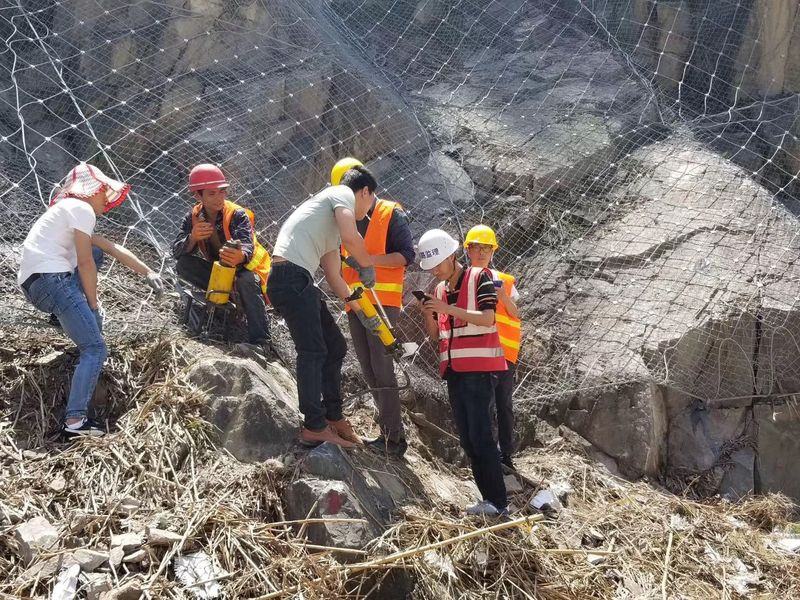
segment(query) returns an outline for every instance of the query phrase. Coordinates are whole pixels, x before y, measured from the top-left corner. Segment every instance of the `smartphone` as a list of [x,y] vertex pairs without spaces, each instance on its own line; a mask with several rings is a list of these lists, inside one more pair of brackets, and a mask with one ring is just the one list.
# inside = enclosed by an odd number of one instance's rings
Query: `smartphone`
[[424,291],[418,290],[412,290],[412,294],[421,302],[432,298],[423,292]]

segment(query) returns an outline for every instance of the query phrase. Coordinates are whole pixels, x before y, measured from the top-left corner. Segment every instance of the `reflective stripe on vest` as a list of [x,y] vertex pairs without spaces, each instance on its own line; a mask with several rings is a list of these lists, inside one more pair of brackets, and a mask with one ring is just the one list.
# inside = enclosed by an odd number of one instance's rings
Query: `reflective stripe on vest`
[[[457,372],[484,372],[503,371],[508,368],[498,334],[496,325],[487,327],[471,324],[455,318],[451,329],[449,315],[440,314],[438,318],[440,374],[444,378],[448,367]],[[471,267],[465,272],[455,305],[466,310],[477,310],[477,289],[480,276],[483,272],[491,275],[488,269]],[[435,289],[435,296],[446,303],[447,297],[444,282],[440,282]]]
[[[385,255],[389,225],[395,208],[402,208],[399,203],[381,199],[377,199],[364,238],[367,252],[372,255]],[[405,267],[388,267],[376,266],[376,283],[374,290],[384,306],[402,307],[402,302]],[[358,280],[358,272],[348,266],[343,265],[342,274],[345,281],[352,287]],[[342,247],[342,256],[348,256],[347,251]],[[348,305],[345,309],[350,310]]]
[[[521,321],[510,316],[502,302],[498,301],[496,312],[496,321],[500,340],[504,350],[506,360],[512,363],[516,363],[518,358],[521,338]],[[515,280],[513,276],[496,270],[492,270],[493,277],[502,281],[504,290],[509,297],[511,296]]]
[[[271,257],[268,251],[258,242],[255,231],[255,222],[254,213],[249,209],[241,206],[229,200],[225,200],[223,208],[223,231],[227,240],[232,239],[230,227],[233,215],[237,210],[242,209],[250,220],[253,240],[253,253],[250,261],[244,265],[244,268],[254,273],[259,277],[261,290],[266,299],[266,289],[268,276],[271,268]],[[192,227],[196,226],[199,221],[199,214],[203,204],[197,203],[192,210]],[[211,261],[211,255],[206,242],[199,242],[198,247],[206,258]]]

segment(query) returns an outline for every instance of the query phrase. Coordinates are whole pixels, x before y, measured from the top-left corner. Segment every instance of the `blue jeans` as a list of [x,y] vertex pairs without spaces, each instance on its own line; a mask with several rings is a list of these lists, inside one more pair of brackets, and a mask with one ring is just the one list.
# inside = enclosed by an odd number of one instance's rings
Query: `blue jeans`
[[[70,273],[50,273],[42,274],[31,283],[27,291],[23,290],[28,301],[35,307],[43,312],[55,314],[68,337],[77,345],[80,355],[79,362],[73,375],[65,415],[65,419],[87,416],[88,410],[107,352],[101,329],[102,325],[99,311],[90,309],[77,271]],[[103,252],[93,246],[93,257],[98,267],[103,263]]]
[[[270,339],[269,323],[259,279],[254,273],[243,268],[238,268],[234,286],[246,315],[249,342],[253,344],[270,344]],[[211,274],[213,263],[201,257],[189,255],[183,255],[177,261],[176,270],[179,275],[193,285],[203,290],[207,288]]]
[[475,482],[484,500],[490,501],[499,509],[505,509],[508,503],[500,456],[491,428],[490,407],[494,394],[491,372],[456,372],[448,369],[446,376],[449,399],[461,446],[470,461]]
[[297,368],[296,377],[300,410],[304,416],[304,426],[309,429],[320,430],[326,426],[326,420],[335,421],[342,418],[341,374],[342,363],[347,351],[347,345],[343,335],[333,319],[323,299],[319,288],[314,285],[311,275],[303,268],[289,262],[273,264],[268,280],[267,293],[273,307],[285,320],[297,352]]

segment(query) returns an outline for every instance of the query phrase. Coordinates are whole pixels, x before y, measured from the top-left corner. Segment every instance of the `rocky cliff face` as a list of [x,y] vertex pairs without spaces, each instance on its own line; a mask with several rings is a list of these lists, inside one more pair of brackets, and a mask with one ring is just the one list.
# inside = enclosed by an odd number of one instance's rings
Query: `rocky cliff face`
[[[796,292],[788,282],[798,279],[796,219],[737,167],[677,134],[664,141],[641,149],[619,164],[625,182],[608,195],[617,214],[570,248],[570,259],[556,267],[557,289],[571,300],[565,307],[556,296],[549,310],[541,305],[535,309],[560,316],[548,321],[562,339],[575,340],[571,368],[587,390],[550,407],[564,420],[618,461],[628,475],[665,474],[682,490],[691,474],[705,473],[702,492],[721,491],[737,496],[752,490],[765,491],[779,489],[798,497],[793,455],[798,421],[793,405],[797,382],[794,358],[799,325]],[[647,379],[653,376],[667,385],[655,385]],[[627,382],[609,388],[608,382]]]
[[[700,493],[783,490],[800,499],[796,464],[798,419],[788,403],[800,389],[800,368],[796,361],[798,221],[795,216],[797,73],[792,2],[605,2],[561,0],[487,2],[482,6],[442,1],[217,1],[109,3],[74,1],[10,9],[0,16],[0,32],[10,42],[0,61],[6,79],[0,116],[3,187],[0,210],[16,223],[2,241],[18,243],[41,205],[39,196],[78,159],[91,159],[131,180],[137,194],[113,219],[164,249],[188,203],[183,181],[191,165],[206,160],[220,162],[234,182],[233,195],[256,210],[261,238],[271,242],[288,210],[325,184],[330,164],[344,153],[363,157],[380,177],[382,195],[404,201],[416,232],[438,225],[460,235],[479,220],[495,225],[503,242],[496,264],[520,276],[526,327],[518,394],[523,439],[539,414],[577,429],[630,476],[655,475],[677,486],[702,473]],[[413,305],[400,321],[404,337],[420,338]],[[412,271],[409,276],[422,288],[429,278]]]
[[800,29],[797,18],[799,6],[796,0],[670,0],[598,1],[557,0],[556,4],[564,17],[572,16],[583,29],[610,41],[611,45],[626,55],[644,78],[664,94],[664,107],[694,121],[695,129],[720,152],[752,172],[759,181],[797,209],[797,174],[800,170],[800,151],[796,118],[800,85]]

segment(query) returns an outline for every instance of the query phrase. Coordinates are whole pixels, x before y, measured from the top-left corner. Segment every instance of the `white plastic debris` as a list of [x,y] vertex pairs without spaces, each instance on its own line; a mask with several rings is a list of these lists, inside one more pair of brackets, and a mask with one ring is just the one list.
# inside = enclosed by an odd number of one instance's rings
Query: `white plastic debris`
[[725,570],[725,577],[727,584],[739,594],[743,596],[747,596],[751,593],[751,588],[759,585],[760,581],[760,577],[749,567],[737,557],[724,557],[707,543],[704,550],[704,555],[711,563],[723,566]]
[[690,526],[689,522],[682,516],[673,513],[670,517],[670,528],[674,531],[683,531],[687,530]]
[[77,593],[78,578],[80,573],[80,566],[75,563],[60,572],[50,598],[53,600],[75,600]]
[[211,558],[204,552],[198,552],[189,555],[179,556],[174,559],[173,566],[176,577],[196,598],[205,599],[211,599],[220,597],[222,589],[217,579],[225,574],[223,570],[215,565]]
[[562,506],[556,494],[554,494],[549,488],[547,489],[541,490],[532,497],[529,503],[532,507],[538,510],[561,510]]
[[559,511],[566,505],[568,496],[573,490],[570,484],[565,481],[551,483],[547,489],[541,490],[534,495],[529,502],[530,506],[539,510],[550,510]]
[[790,536],[778,538],[776,542],[776,546],[781,550],[789,553],[796,554],[800,554],[800,537],[796,536],[788,535]]
[[556,482],[549,486],[550,489],[556,496],[562,504],[566,504],[566,500],[568,495],[572,493],[573,489],[571,485],[567,482]]

